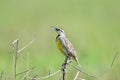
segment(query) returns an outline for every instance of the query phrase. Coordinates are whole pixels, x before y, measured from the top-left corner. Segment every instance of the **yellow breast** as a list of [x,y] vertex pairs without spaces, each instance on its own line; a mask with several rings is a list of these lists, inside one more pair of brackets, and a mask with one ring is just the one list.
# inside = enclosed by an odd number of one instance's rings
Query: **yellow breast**
[[63,50],[62,45],[58,39],[56,39],[56,44],[58,49],[65,55]]

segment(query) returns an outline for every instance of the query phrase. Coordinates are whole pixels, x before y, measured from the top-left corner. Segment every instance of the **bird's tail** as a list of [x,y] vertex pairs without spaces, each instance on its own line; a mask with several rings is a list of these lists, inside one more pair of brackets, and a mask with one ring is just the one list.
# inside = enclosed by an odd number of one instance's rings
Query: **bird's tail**
[[77,57],[75,57],[75,60],[80,68],[81,68],[81,65]]

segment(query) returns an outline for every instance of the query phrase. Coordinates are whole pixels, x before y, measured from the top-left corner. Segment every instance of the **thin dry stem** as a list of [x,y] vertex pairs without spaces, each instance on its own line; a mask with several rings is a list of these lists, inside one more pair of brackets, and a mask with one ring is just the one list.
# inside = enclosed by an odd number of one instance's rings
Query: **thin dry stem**
[[31,44],[35,41],[33,40],[31,41],[22,48],[18,50],[18,54],[19,53],[29,46]]
[[33,78],[29,77],[29,79],[34,80],[40,80],[47,79],[55,75],[61,71],[62,70],[59,70],[55,72],[46,76],[39,78]]
[[118,52],[115,53],[117,54],[115,54],[111,64],[111,68],[112,67],[114,63],[116,58],[117,58],[118,54]]
[[32,67],[32,68],[22,72],[16,74],[16,76],[18,76],[22,74],[26,73],[30,70],[32,70],[36,67]]
[[[26,45],[22,48],[20,50],[18,47],[19,43],[19,39],[17,39],[12,42],[12,46],[15,51],[15,54],[13,54],[14,66],[14,80],[18,79],[17,78],[17,74],[18,75],[16,70],[17,66],[18,53],[19,53],[26,48],[31,44],[32,44],[34,40],[31,41]],[[21,73],[18,74],[21,74],[27,72],[26,74],[29,72],[27,70]],[[25,75],[23,78],[26,77]],[[30,63],[26,64],[28,65]],[[27,66],[27,67],[28,67],[29,66]]]
[[30,70],[28,70],[21,80],[24,80],[32,70],[31,68]]
[[74,79],[75,80],[77,80],[78,74],[79,76],[79,71],[78,71]]
[[88,76],[95,78],[98,78],[96,77],[91,75],[79,69],[79,68],[72,64],[70,64],[71,66],[80,72]]
[[12,44],[15,51],[15,54],[13,55],[14,59],[13,57],[14,61],[14,79],[16,80],[16,73],[17,61],[18,53],[18,49],[19,39],[17,39],[13,41]]

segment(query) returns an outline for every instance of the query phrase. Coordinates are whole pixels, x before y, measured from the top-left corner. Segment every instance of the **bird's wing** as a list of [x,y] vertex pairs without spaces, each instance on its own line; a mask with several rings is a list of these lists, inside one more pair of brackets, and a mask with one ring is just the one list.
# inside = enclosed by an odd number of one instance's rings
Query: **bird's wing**
[[60,37],[60,41],[65,52],[69,55],[69,53],[72,57],[76,57],[76,53],[74,49],[72,44],[71,43],[66,37],[62,37],[61,39]]
[[61,38],[59,38],[59,40],[63,48],[63,52],[68,56],[70,55],[78,64],[81,68],[81,65],[77,57],[77,55],[74,49],[72,44],[71,43],[67,38],[63,37]]

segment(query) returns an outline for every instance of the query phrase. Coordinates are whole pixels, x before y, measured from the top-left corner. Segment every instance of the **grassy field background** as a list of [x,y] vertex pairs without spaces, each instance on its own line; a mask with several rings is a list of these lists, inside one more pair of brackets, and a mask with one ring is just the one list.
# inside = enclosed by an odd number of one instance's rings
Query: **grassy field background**
[[[19,38],[19,48],[21,48],[31,41],[31,40],[35,39],[35,40],[31,45],[21,52],[22,53],[18,56],[17,69],[17,73],[25,70],[34,66],[36,67],[30,74],[30,76],[38,75],[38,77],[48,75],[49,71],[54,72],[61,68],[61,64],[62,64],[64,60],[64,56],[58,51],[56,47],[55,41],[56,33],[51,30],[51,26],[56,26],[65,30],[66,34],[66,35],[73,44],[74,46],[80,61],[83,69],[88,73],[92,75],[99,76],[99,80],[119,80],[120,78],[120,59],[119,55],[117,56],[113,66],[114,67],[110,68],[113,58],[116,52],[120,53],[120,4],[119,6],[120,1],[118,0],[68,0],[31,0],[0,0],[0,72],[4,72],[3,76],[3,80],[13,80],[13,74],[14,76],[13,67],[13,55],[12,57],[13,50],[11,46],[12,41],[18,38]],[[68,69],[67,74],[67,80],[72,80],[75,76],[77,72],[77,71],[70,66]],[[55,76],[48,79],[46,80],[58,80],[62,74],[60,72],[59,74]],[[93,80],[93,78],[81,74],[80,76],[81,78],[85,78],[87,80]],[[18,79],[19,80],[24,74],[17,77]],[[72,63],[76,64],[74,60]]]

